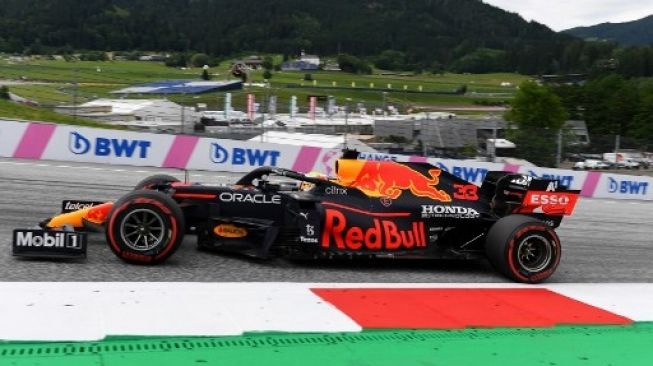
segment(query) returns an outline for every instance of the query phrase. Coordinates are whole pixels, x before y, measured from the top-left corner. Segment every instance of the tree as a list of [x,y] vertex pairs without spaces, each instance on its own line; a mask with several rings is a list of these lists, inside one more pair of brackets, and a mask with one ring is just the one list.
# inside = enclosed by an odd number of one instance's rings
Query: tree
[[[123,51],[140,49],[173,52],[201,52],[210,56],[231,55],[247,51],[283,54],[284,59],[302,49],[325,55],[353,53],[362,58],[380,57],[378,66],[411,70],[427,69],[435,60],[449,70],[455,65],[459,70],[516,70],[529,74],[541,72],[586,73],[601,60],[617,60],[623,66],[611,68],[630,78],[653,74],[653,53],[650,47],[620,51],[615,42],[590,42],[555,32],[536,22],[528,22],[517,16],[479,1],[425,0],[418,1],[392,0],[358,1],[338,0],[266,1],[197,0],[177,1],[142,0],[138,1],[5,0],[0,9],[0,51],[16,53],[22,52],[40,38],[45,51],[70,44],[76,50],[94,51],[105,50]],[[229,21],[217,22],[214,19],[237,19],[237,25]]]
[[0,87],[0,100],[10,100],[10,96],[8,87],[4,85],[3,85],[1,86]]
[[371,74],[372,70],[370,66],[367,63],[355,56],[346,54],[339,55],[337,60],[339,66],[342,71],[350,73],[365,74]]
[[94,51],[90,52],[84,53],[80,55],[80,60],[85,61],[107,61],[108,59],[106,53],[102,51]]
[[440,75],[440,76],[444,75],[445,70],[444,65],[437,61],[433,61],[435,62],[432,62],[429,68],[431,73],[436,75]]
[[265,69],[263,73],[263,78],[267,80],[271,79],[273,75],[271,71],[269,69]]
[[583,110],[584,94],[581,86],[575,84],[573,85],[560,85],[552,89],[560,99],[568,113],[571,120],[580,120],[584,119]]
[[634,119],[633,124],[632,134],[644,140],[649,146],[653,146],[653,93],[645,96],[641,101],[639,109]]
[[507,137],[517,145],[515,153],[517,157],[525,159],[537,165],[548,166],[554,166],[556,162],[557,137],[569,116],[560,100],[548,87],[538,85],[530,80],[520,84],[520,88],[511,104],[511,109],[503,115],[505,119],[515,125],[517,129],[511,129],[507,131]]
[[166,66],[171,67],[186,67],[188,62],[188,60],[187,56],[183,53],[177,53],[179,54],[174,54],[167,58],[164,62]]
[[272,70],[274,66],[273,59],[271,56],[265,56],[263,59],[262,63],[262,67],[266,70]]
[[548,87],[539,85],[532,81],[526,81],[520,85],[520,89],[511,103],[511,109],[504,116],[507,120],[515,123],[520,128],[525,128],[529,127],[538,128],[546,128],[558,131],[568,119],[568,114],[563,105],[559,97],[551,91]]
[[612,74],[589,81],[584,87],[584,102],[583,106],[586,122],[591,135],[592,145],[604,149],[613,147],[614,135],[625,135],[630,131],[630,127],[639,109],[640,99],[638,82],[634,80],[627,80],[616,74]]
[[209,56],[203,53],[196,53],[191,57],[190,62],[192,66],[197,67],[204,67],[202,66],[207,65],[211,62]]
[[376,59],[375,64],[376,67],[381,69],[394,71],[403,70],[407,70],[406,63],[406,57],[405,53],[399,51],[391,50],[386,50],[381,53]]
[[44,54],[44,48],[39,38],[38,38],[23,52],[27,55],[40,55]]
[[483,48],[479,48],[455,61],[451,67],[453,71],[461,73],[467,72],[472,73],[483,73],[507,71],[506,52],[501,50]]

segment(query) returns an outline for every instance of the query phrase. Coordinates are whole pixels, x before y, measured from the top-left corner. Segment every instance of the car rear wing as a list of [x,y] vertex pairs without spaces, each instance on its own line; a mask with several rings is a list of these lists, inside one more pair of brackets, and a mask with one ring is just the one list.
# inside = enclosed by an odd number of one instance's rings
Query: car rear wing
[[562,216],[571,215],[577,202],[580,191],[570,190],[557,180],[536,178],[528,175],[494,171],[488,173],[480,189],[481,193],[490,198],[495,212],[501,216],[509,214],[527,214],[545,218],[555,217],[558,224]]

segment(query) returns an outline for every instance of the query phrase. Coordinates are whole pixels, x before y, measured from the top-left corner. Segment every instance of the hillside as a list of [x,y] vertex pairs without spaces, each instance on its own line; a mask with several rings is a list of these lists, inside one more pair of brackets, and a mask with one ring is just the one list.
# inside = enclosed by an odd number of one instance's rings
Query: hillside
[[527,22],[517,15],[486,4],[478,0],[242,0],[85,0],[3,0],[0,9],[0,51],[38,53],[48,49],[61,52],[83,49],[92,50],[129,50],[198,51],[221,57],[248,52],[282,53],[291,56],[303,49],[310,53],[329,55],[348,53],[373,59],[387,49],[399,51],[403,64],[412,70],[430,70],[441,67],[460,72],[480,72],[517,71],[527,74],[571,70],[578,60],[563,58],[564,48],[574,41],[572,37],[554,32],[545,26],[534,22]]
[[73,118],[72,116],[64,115],[57,113],[38,107],[15,103],[10,101],[0,99],[0,119],[13,119],[31,121],[43,121],[55,123],[59,123],[73,125],[79,125],[92,127],[107,128],[106,125],[91,120],[80,118]]
[[581,38],[588,39],[609,40],[614,41],[624,46],[649,46],[653,45],[653,15],[634,21],[621,23],[604,23],[587,27],[577,27],[562,32]]

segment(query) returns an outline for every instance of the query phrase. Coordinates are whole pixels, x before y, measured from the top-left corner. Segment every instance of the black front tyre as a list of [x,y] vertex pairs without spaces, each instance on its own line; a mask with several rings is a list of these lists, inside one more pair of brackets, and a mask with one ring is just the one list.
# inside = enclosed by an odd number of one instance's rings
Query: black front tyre
[[510,215],[500,219],[491,227],[486,239],[486,254],[491,264],[500,272],[514,281],[526,283],[539,283],[550,277],[555,271],[560,261],[561,255],[561,248],[560,241],[554,230],[543,222],[525,215]]
[[117,201],[111,211],[106,226],[106,238],[112,251],[120,258],[128,263],[147,264],[157,264],[163,262],[173,254],[182,243],[185,231],[185,225],[183,213],[177,203],[169,196],[161,192],[150,190],[137,190],[129,193]]

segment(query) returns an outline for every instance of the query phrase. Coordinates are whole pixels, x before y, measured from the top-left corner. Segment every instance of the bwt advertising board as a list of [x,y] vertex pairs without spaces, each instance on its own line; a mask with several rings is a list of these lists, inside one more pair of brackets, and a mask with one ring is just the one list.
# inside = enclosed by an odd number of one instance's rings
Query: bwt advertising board
[[[488,172],[493,170],[502,171],[505,165],[500,163],[474,162],[443,159],[429,158],[427,162],[458,177],[480,186]],[[341,151],[332,149],[323,149],[316,160],[313,170],[331,176],[335,176],[335,162],[341,156]],[[376,153],[360,153],[359,159],[371,161],[391,161],[406,162],[411,160],[411,156]]]
[[593,196],[597,198],[628,199],[653,200],[653,177],[630,176],[602,173]]
[[485,177],[489,171],[502,171],[505,165],[500,163],[478,162],[428,158],[429,163],[438,167],[460,178],[480,186],[485,178]]
[[127,132],[65,126],[59,126],[56,130],[43,154],[42,159],[129,165],[138,166],[161,166],[174,140],[174,136],[132,132]]
[[13,157],[16,150],[21,141],[26,129],[27,129],[28,124],[19,122],[0,120],[0,157]]
[[245,141],[240,141],[217,139],[201,138],[197,144],[187,166],[188,169],[210,170],[215,171],[248,172],[256,168],[263,166],[269,166],[289,168],[292,167],[301,147],[272,144],[268,144]]
[[[0,120],[0,156],[33,159],[42,159],[139,166],[175,166],[181,168],[215,171],[223,171],[244,173],[261,166],[274,166],[307,172],[312,170],[335,176],[335,161],[340,157],[340,150],[261,143],[253,142],[108,130],[40,123],[28,123],[9,120]],[[521,166],[518,172],[541,178],[558,180],[564,185],[577,190],[584,189],[595,198],[653,200],[653,178],[603,173],[593,173],[547,168]],[[489,171],[504,170],[504,164],[429,158],[428,162],[460,178],[480,185]],[[360,159],[375,161],[423,161],[425,158],[377,153],[361,153]]]
[[559,181],[561,185],[565,186],[569,189],[576,190],[581,190],[583,186],[588,173],[585,171],[576,171],[559,169],[549,168],[533,167],[521,166],[518,173],[529,175],[536,178],[549,179],[555,179]]

